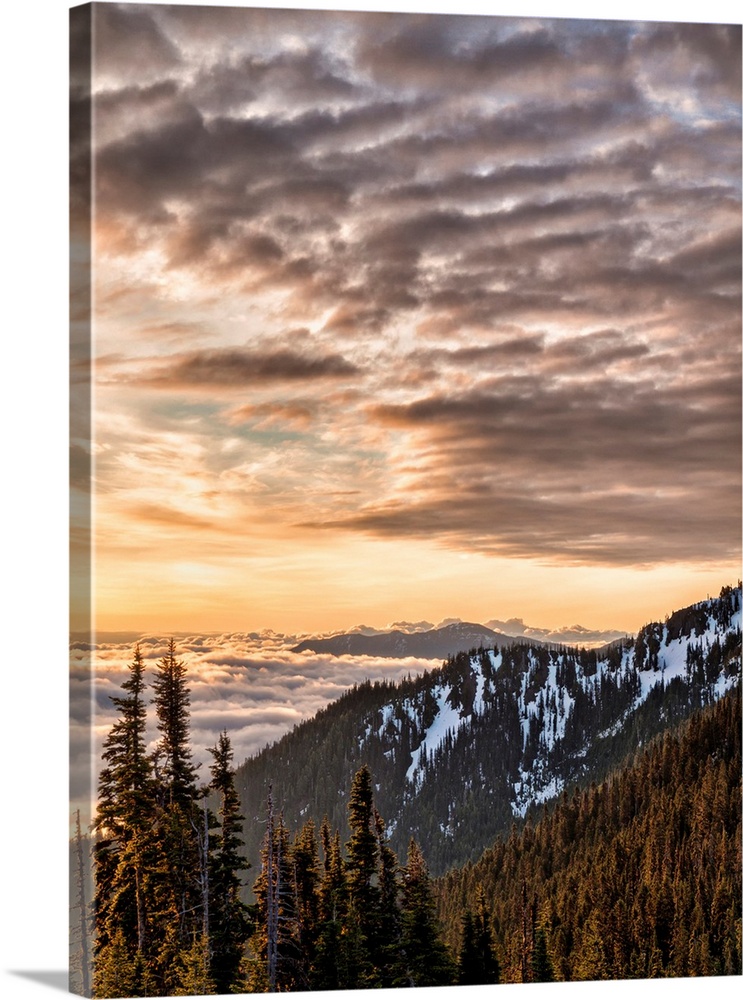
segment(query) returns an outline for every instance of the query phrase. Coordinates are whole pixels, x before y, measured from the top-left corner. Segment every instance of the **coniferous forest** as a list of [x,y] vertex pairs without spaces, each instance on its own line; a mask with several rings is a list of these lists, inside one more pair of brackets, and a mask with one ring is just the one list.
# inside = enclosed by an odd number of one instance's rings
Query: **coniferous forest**
[[[253,879],[254,904],[246,905],[240,897],[248,865],[241,850],[244,819],[235,789],[230,740],[225,732],[209,751],[213,759],[210,784],[198,786],[189,741],[189,693],[182,664],[171,641],[167,655],[160,661],[153,687],[160,740],[152,756],[145,749],[146,703],[142,656],[136,648],[123,695],[114,700],[120,715],[104,744],[98,811],[94,827],[93,996],[100,997],[168,996],[387,986],[445,985],[456,980],[456,965],[442,940],[432,883],[421,849],[412,839],[403,865],[387,844],[384,821],[374,806],[371,771],[365,766],[356,772],[348,804],[350,838],[342,845],[339,832],[309,820],[299,831],[289,831],[268,794],[260,872]],[[217,814],[209,804],[216,796]]]
[[[390,830],[379,810],[377,777],[367,762],[355,767],[349,791],[343,795],[344,822],[310,813],[299,823],[287,822],[278,790],[268,784],[259,815],[243,807],[227,731],[210,748],[209,782],[199,782],[190,739],[190,696],[185,667],[172,640],[148,684],[139,647],[134,649],[128,677],[114,703],[118,716],[103,745],[97,813],[92,832],[93,900],[86,900],[85,841],[79,830],[73,845],[75,901],[80,920],[77,988],[98,997],[175,996],[361,988],[741,974],[741,697],[739,683],[717,698],[688,698],[689,712],[673,711],[667,698],[654,706],[669,724],[624,762],[582,785],[574,783],[537,812],[528,811],[474,860],[432,878],[420,837],[410,836],[404,853],[391,846]],[[678,642],[684,624],[669,618],[662,641]],[[147,750],[148,705],[159,735],[154,750]],[[466,687],[466,662],[483,669],[488,660],[482,651],[461,662]],[[686,655],[690,681],[700,655],[692,642]],[[541,663],[524,659],[524,685]],[[740,608],[737,592],[723,595],[734,612]],[[724,653],[720,662],[730,673],[734,660]],[[255,855],[245,846],[251,838],[261,844]],[[678,701],[681,681],[668,689]]]
[[741,974],[741,695],[739,687],[712,706],[695,714],[676,731],[655,740],[632,765],[612,774],[603,784],[564,794],[553,810],[546,809],[540,821],[495,843],[476,864],[452,871],[438,882],[439,915],[446,929],[444,938],[460,956],[472,947],[471,920],[490,927],[489,941],[481,954],[498,954],[504,982],[736,975]]

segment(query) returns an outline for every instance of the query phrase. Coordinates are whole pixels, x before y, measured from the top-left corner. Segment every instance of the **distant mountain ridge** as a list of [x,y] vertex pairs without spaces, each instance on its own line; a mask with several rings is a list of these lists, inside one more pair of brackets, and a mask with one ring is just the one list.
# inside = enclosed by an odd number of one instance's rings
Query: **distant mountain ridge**
[[500,634],[482,625],[464,622],[458,622],[425,631],[405,632],[397,629],[389,632],[370,635],[362,632],[353,632],[322,638],[304,640],[292,648],[292,652],[311,651],[317,653],[329,653],[333,655],[365,655],[395,658],[413,657],[435,659],[444,659],[464,649],[492,644],[503,639]]
[[[392,848],[401,856],[411,835],[420,842],[433,874],[475,858],[496,836],[508,833],[511,825],[576,782],[599,780],[650,739],[685,718],[696,708],[714,702],[739,682],[741,663],[741,587],[723,589],[718,597],[676,611],[663,622],[648,623],[635,638],[613,641],[600,650],[520,642],[498,635],[450,657],[442,667],[398,683],[365,681],[238,768],[237,783],[246,817],[261,817],[269,784],[291,827],[311,817],[319,824],[326,815],[332,826],[346,832],[345,804],[355,769],[367,762],[375,779],[377,807],[386,821]],[[256,864],[259,844],[248,843],[248,858]],[[458,636],[482,634],[467,623]]]
[[307,637],[292,648],[292,652],[328,653],[332,655],[365,655],[396,658],[412,657],[436,659],[444,659],[466,649],[508,641],[512,643],[555,644],[583,645],[589,648],[627,637],[627,633],[616,630],[593,630],[577,625],[555,630],[526,626],[521,618],[506,621],[492,620],[485,625],[457,620],[426,628],[429,623],[399,623],[401,627],[382,632],[361,626],[348,632],[329,636]]

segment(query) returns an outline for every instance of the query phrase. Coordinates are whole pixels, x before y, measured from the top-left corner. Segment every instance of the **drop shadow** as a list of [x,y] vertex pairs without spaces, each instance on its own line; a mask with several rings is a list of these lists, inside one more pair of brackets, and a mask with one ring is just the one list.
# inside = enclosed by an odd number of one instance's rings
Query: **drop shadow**
[[7,970],[10,974],[36,982],[52,989],[68,993],[68,970],[16,970],[10,969]]

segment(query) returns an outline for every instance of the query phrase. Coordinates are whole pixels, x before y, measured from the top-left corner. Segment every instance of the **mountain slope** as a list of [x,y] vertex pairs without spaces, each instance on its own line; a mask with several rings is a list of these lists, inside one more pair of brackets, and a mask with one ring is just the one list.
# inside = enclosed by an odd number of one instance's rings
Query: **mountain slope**
[[[290,826],[325,816],[346,835],[345,803],[354,771],[367,762],[377,784],[375,798],[388,827],[392,849],[402,856],[412,834],[420,842],[433,874],[478,856],[484,847],[534,807],[559,794],[570,782],[598,780],[638,747],[700,706],[715,701],[738,682],[740,670],[741,589],[724,588],[719,597],[673,613],[665,622],[646,625],[634,640],[621,640],[599,651],[512,643],[458,654],[440,668],[396,685],[365,682],[238,768],[237,783],[246,817],[261,816],[269,782]],[[247,844],[251,861],[257,859],[258,843]]]
[[475,864],[449,871],[437,885],[438,906],[448,944],[459,954],[462,940],[462,913],[476,911],[479,899],[485,900],[504,981],[647,978],[661,976],[741,975],[741,695],[739,687],[652,743],[631,765],[612,773],[604,783],[564,797],[533,827],[528,825],[520,834],[498,839]]

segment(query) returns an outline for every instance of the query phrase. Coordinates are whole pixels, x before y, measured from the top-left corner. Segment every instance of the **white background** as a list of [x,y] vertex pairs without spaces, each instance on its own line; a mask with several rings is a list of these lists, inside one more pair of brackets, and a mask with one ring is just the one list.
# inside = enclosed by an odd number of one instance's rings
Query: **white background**
[[[2,298],[0,356],[2,423],[0,462],[2,545],[0,549],[0,619],[5,639],[0,668],[4,681],[0,687],[2,750],[2,842],[0,996],[13,999],[53,997],[66,989],[67,945],[67,454],[67,0],[15,0],[3,10],[1,29],[2,114],[0,118],[0,181],[2,185]],[[642,0],[605,0],[600,5],[583,0],[518,0],[489,4],[471,0],[411,0],[272,3],[268,0],[254,6],[280,6],[668,20],[742,22],[736,0]],[[700,989],[724,997],[736,996],[742,980],[723,980],[623,983],[500,987],[500,994],[515,997],[595,997],[685,998]],[[485,995],[486,987],[446,993],[458,998]],[[421,992],[441,997],[442,990]]]

